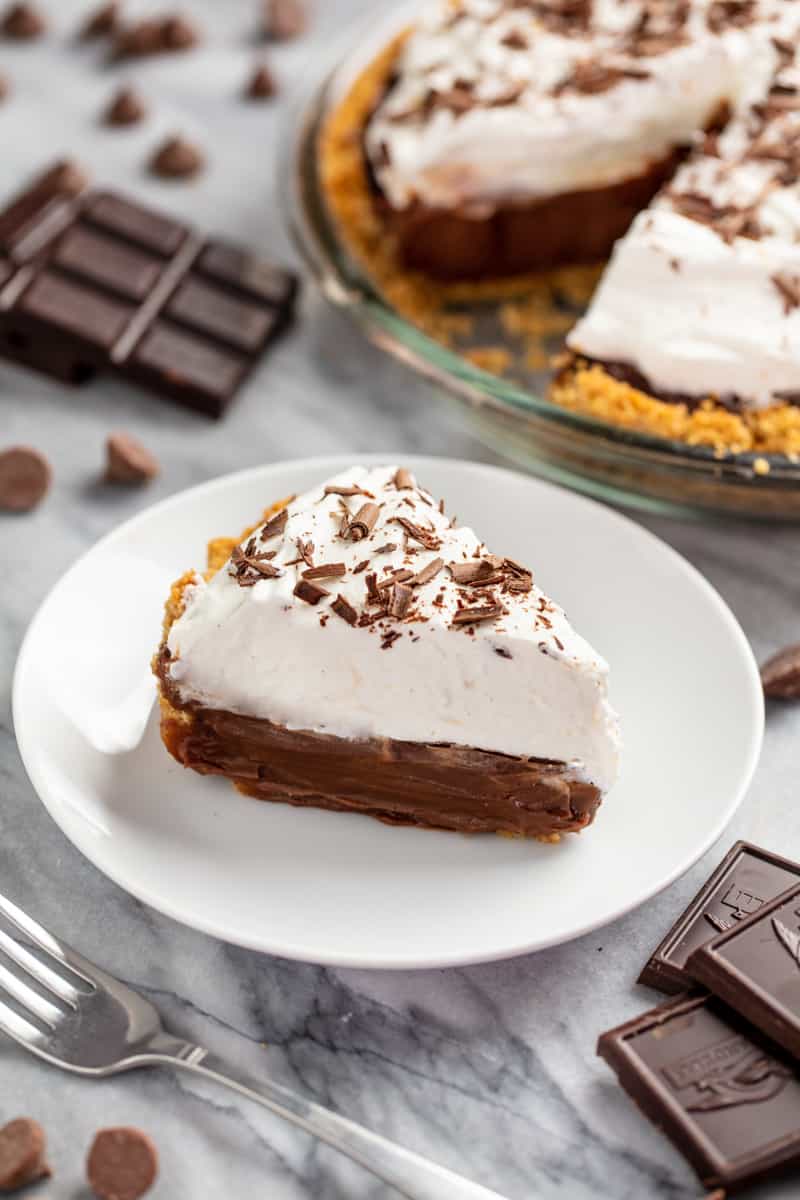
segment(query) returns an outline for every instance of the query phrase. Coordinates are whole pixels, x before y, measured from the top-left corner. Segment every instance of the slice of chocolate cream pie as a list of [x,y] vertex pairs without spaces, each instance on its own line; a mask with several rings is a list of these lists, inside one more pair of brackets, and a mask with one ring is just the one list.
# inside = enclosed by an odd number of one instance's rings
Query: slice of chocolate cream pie
[[405,468],[353,468],[277,508],[238,542],[212,542],[206,575],[190,572],[174,586],[167,607],[164,638],[154,664],[161,690],[163,742],[178,761],[200,773],[225,775],[241,791],[261,799],[369,814],[387,822],[470,832],[494,831],[551,840],[589,824],[617,772],[619,744],[616,716],[607,701],[607,665],[571,627],[563,611],[538,589],[527,566],[489,552],[469,528],[456,525]]

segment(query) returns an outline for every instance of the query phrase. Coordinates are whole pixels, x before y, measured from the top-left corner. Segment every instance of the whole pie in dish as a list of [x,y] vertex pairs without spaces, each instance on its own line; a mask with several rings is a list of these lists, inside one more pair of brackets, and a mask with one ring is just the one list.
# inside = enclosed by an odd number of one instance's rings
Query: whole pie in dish
[[330,118],[322,142],[323,175],[331,208],[345,231],[360,220],[353,196],[356,154],[360,155],[370,204],[390,241],[397,267],[439,281],[484,281],[613,256],[586,313],[570,333],[551,397],[564,406],[647,432],[732,451],[800,452],[800,0],[428,0],[415,23],[366,70]]
[[369,814],[387,822],[470,832],[495,832],[552,840],[588,825],[616,775],[619,749],[617,719],[607,700],[607,665],[571,627],[563,611],[537,587],[527,566],[489,551],[469,528],[457,525],[406,469],[356,467],[269,512],[240,539],[211,542],[207,573],[189,572],[175,584],[168,600],[163,640],[153,664],[160,685],[163,741],[176,760],[200,773],[224,775],[243,793],[266,800]]

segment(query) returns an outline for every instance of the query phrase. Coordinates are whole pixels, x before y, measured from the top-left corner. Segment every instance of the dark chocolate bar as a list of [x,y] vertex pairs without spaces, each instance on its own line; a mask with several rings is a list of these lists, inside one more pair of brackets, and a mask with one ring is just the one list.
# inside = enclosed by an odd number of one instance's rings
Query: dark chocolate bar
[[743,841],[737,841],[655,950],[640,975],[638,982],[667,993],[678,993],[690,987],[692,980],[686,969],[687,960],[693,951],[721,932],[736,925],[800,880],[800,865],[764,849]]
[[691,955],[686,969],[759,1029],[786,1049],[796,1058],[800,1058],[800,884],[763,907],[750,918],[714,938]]
[[670,1001],[599,1037],[598,1053],[616,1073],[620,1083],[639,1107],[669,1138],[694,1167],[706,1187],[722,1187],[732,1191],[800,1162],[800,1079],[793,1064],[780,1051],[707,993]]
[[107,369],[211,416],[220,417],[268,344],[285,328],[294,312],[297,277],[233,244],[204,238],[185,224],[113,192],[85,190],[76,185],[76,173],[58,163],[0,214],[0,355],[77,385]]

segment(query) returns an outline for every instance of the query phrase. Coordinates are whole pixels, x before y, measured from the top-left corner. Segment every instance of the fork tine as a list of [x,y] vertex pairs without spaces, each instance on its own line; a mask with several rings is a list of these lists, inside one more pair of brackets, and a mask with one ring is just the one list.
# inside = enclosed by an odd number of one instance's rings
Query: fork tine
[[55,938],[17,906],[0,893],[0,913],[13,925],[42,949],[81,978],[86,983],[92,987],[96,987],[96,982],[91,964],[66,944]]
[[33,978],[49,991],[57,996],[72,1008],[76,1008],[80,993],[63,976],[54,971],[0,928],[0,948],[7,957],[15,962]]
[[41,1030],[22,1017],[0,998],[0,1029],[9,1036],[27,1047],[40,1047],[46,1043],[46,1037]]
[[63,1012],[20,978],[0,963],[0,986],[24,1007],[52,1029],[64,1016]]

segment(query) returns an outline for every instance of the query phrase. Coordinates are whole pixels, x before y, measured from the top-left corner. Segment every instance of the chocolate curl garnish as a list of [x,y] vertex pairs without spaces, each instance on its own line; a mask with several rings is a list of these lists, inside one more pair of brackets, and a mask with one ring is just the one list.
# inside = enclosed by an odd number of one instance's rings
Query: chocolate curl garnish
[[432,581],[440,572],[444,568],[444,563],[442,559],[437,557],[433,559],[410,579],[409,584],[413,587],[422,586]]
[[343,595],[338,594],[335,600],[331,605],[331,610],[338,616],[352,626],[356,625],[358,618],[357,610],[349,603]]
[[396,472],[393,480],[395,487],[399,490],[413,489],[415,486],[415,480],[413,475],[408,469],[400,467]]
[[373,502],[368,502],[361,506],[353,518],[348,521],[342,536],[351,540],[357,541],[369,536],[376,524],[379,514],[379,506]]
[[413,590],[408,585],[401,582],[395,582],[392,587],[389,602],[389,615],[394,618],[401,619],[405,617],[411,604],[413,594]]
[[256,553],[255,539],[251,538],[244,550],[237,545],[232,551],[229,569],[229,573],[240,586],[247,587],[251,586],[263,579],[269,579],[278,577],[283,573],[268,561],[273,555]]
[[490,605],[467,608],[462,609],[453,616],[452,625],[457,626],[478,623],[495,619],[504,613],[502,607],[499,603]]
[[328,591],[322,588],[306,579],[301,578],[297,583],[294,589],[294,595],[300,599],[312,605],[318,604],[320,600],[330,594]]
[[265,541],[284,532],[288,519],[288,511],[285,507],[267,521],[262,530],[260,536],[260,541]]
[[439,538],[433,530],[429,530],[422,527],[404,517],[395,516],[392,520],[400,524],[410,538],[418,542],[427,549],[434,550],[439,549],[441,542]]
[[346,572],[346,568],[344,563],[321,564],[309,567],[302,572],[302,577],[309,580],[313,580],[327,578],[342,577]]

